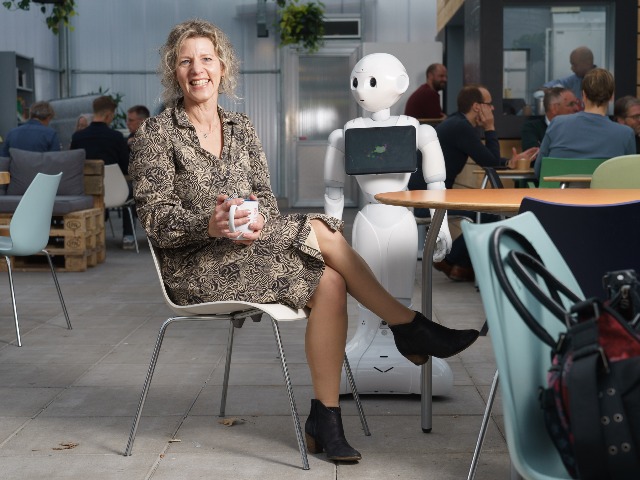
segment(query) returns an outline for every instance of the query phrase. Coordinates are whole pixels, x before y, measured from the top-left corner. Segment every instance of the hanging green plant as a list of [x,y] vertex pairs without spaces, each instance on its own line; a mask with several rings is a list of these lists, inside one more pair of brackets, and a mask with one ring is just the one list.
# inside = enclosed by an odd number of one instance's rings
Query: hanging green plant
[[299,0],[277,0],[280,18],[278,25],[279,29],[281,46],[290,45],[299,45],[305,50],[310,53],[316,52],[323,43],[324,27],[324,3],[312,1],[304,4],[299,4]]
[[31,2],[41,4],[40,9],[43,14],[47,14],[47,9],[46,4],[53,4],[53,8],[49,14],[45,19],[47,27],[55,34],[59,34],[59,28],[61,23],[66,27],[73,31],[73,27],[69,25],[70,18],[76,15],[75,6],[75,0],[7,0],[2,2],[2,5],[9,10],[30,10]]

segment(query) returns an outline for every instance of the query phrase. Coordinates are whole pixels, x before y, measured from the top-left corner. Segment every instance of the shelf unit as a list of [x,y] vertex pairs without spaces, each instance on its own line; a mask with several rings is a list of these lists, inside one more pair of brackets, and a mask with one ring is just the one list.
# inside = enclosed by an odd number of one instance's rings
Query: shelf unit
[[35,100],[35,75],[33,58],[26,57],[15,52],[6,52],[0,52],[0,94],[0,136],[4,138],[9,130],[29,119],[28,109]]

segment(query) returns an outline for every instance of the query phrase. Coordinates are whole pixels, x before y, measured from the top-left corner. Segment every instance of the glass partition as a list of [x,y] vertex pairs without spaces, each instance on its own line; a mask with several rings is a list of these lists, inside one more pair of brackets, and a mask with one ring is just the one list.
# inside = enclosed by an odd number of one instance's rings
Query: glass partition
[[586,46],[594,53],[594,65],[609,69],[613,74],[614,56],[614,28],[613,8],[609,2],[599,5],[591,3],[587,6],[563,5],[560,0],[552,5],[540,6],[505,6],[503,26],[503,114],[519,115],[542,114],[541,100],[537,102],[535,92],[540,90],[544,83],[572,75],[569,59],[571,51],[580,46]]

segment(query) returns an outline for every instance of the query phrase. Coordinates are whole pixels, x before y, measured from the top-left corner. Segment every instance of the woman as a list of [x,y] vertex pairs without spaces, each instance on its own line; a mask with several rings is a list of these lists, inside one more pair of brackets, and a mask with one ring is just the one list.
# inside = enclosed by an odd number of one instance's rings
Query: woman
[[[139,216],[152,243],[157,246],[168,290],[176,303],[183,304],[234,299],[261,303],[280,302],[296,308],[309,307],[311,311],[305,337],[305,348],[315,393],[305,431],[310,453],[327,452],[328,459],[358,461],[362,456],[347,443],[343,433],[339,402],[340,378],[347,333],[347,292],[389,324],[400,352],[417,365],[427,362],[429,354],[444,358],[458,353],[476,340],[478,332],[474,330],[456,331],[438,325],[399,303],[381,287],[366,264],[341,235],[342,221],[322,214],[281,216],[271,189],[266,159],[255,130],[246,115],[227,111],[218,106],[218,93],[233,95],[239,65],[228,39],[216,26],[201,20],[190,20],[174,27],[161,51],[161,71],[164,88],[163,101],[169,108],[142,124],[134,139],[130,169]],[[243,198],[259,200],[261,214],[239,241],[228,228],[229,206],[242,203]],[[237,209],[235,225],[247,224],[246,214]]]

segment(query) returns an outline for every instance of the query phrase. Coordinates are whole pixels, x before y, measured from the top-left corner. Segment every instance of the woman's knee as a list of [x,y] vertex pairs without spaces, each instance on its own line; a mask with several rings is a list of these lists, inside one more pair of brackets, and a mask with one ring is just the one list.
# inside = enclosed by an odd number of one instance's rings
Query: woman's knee
[[311,222],[321,252],[326,261],[331,265],[336,254],[344,250],[344,248],[349,246],[341,232],[333,230],[320,220],[313,219]]
[[346,304],[347,295],[346,282],[340,273],[326,265],[321,278],[319,284],[309,302],[309,307],[313,308],[314,304],[329,302],[334,305],[340,308]]

